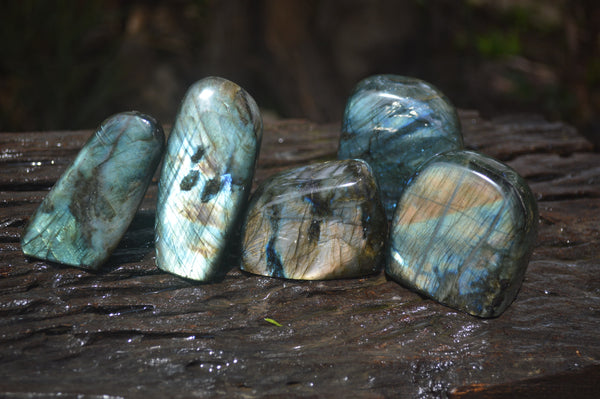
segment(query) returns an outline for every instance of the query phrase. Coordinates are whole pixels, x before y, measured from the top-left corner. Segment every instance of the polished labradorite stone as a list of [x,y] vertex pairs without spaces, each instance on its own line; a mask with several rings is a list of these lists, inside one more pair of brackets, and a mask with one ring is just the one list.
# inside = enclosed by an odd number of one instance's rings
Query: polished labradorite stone
[[394,75],[376,75],[361,81],[356,87],[346,105],[338,154],[339,159],[359,158],[367,161],[372,168],[378,182],[387,217],[391,219],[398,199],[408,180],[420,165],[436,154],[451,150],[464,148],[458,117],[454,108],[443,94],[432,85],[419,79]]
[[208,77],[190,87],[182,103],[169,138],[159,183],[156,226],[156,264],[161,269],[193,280],[208,280],[218,274],[220,261],[230,234],[237,226],[238,216],[248,197],[262,136],[262,123],[258,107],[250,95],[235,83],[216,77]]
[[392,221],[390,255],[386,271],[395,280],[444,304],[480,317],[492,317],[500,315],[512,302],[520,288],[536,237],[538,218],[536,201],[524,180],[511,168],[484,155],[467,151],[454,151],[435,157],[423,166],[412,179],[403,193]]
[[261,275],[306,280],[344,278],[363,276],[380,270],[387,230],[387,222],[379,197],[376,183],[367,164],[360,160],[342,160],[314,164],[285,171],[274,176],[263,183],[252,197],[245,222],[242,245],[242,270]]
[[96,269],[104,263],[115,248],[131,222],[150,182],[161,157],[164,146],[164,136],[162,128],[152,117],[135,112],[128,112],[115,115],[105,121],[82,149],[71,166],[64,173],[43,201],[31,219],[22,237],[22,250],[28,256],[83,268]]

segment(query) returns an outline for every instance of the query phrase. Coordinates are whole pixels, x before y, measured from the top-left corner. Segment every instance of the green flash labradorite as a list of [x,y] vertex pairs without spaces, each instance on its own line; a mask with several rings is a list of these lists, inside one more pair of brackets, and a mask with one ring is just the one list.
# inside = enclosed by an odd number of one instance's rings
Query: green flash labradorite
[[313,164],[281,172],[264,182],[252,197],[244,226],[242,256],[242,270],[256,274],[293,279],[313,280],[358,277],[380,271],[387,231],[387,223],[375,181],[367,164],[360,160],[341,160]]
[[359,158],[369,162],[379,186],[387,218],[391,219],[398,199],[410,178],[419,166],[435,155],[446,151],[463,149],[463,141],[458,118],[454,108],[443,94],[431,84],[415,78],[393,75],[377,75],[365,79],[356,86],[346,105],[338,154],[339,159]]
[[24,254],[36,258],[89,269],[98,269],[107,259],[116,247],[132,220],[150,182],[161,157],[164,145],[164,135],[161,126],[151,117],[135,112],[125,112],[113,116],[104,121],[45,198],[30,220],[23,234],[21,243]]
[[262,136],[262,122],[258,106],[249,94],[235,83],[218,77],[208,77],[192,85],[184,98],[168,141],[159,183],[156,226],[156,264],[161,269],[192,280],[208,281],[220,273],[220,260],[233,230],[238,228],[239,215],[246,202],[251,185]]
[[536,201],[525,181],[511,168],[484,155],[467,151],[454,151],[437,156],[424,165],[410,181],[401,197],[391,226],[390,255],[386,270],[393,279],[444,304],[480,317],[494,317],[500,315],[514,299],[521,285],[535,241],[538,216]]

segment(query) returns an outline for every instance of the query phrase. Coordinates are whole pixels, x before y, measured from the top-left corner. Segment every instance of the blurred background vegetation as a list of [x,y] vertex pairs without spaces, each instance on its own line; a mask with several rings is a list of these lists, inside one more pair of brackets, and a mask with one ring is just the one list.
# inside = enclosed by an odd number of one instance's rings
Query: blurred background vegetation
[[0,31],[0,131],[22,131],[93,128],[112,113],[133,109],[152,114],[167,124],[172,123],[179,103],[188,85],[205,76],[218,75],[231,79],[247,89],[269,116],[300,117],[319,122],[340,121],[347,96],[359,80],[374,73],[393,73],[419,77],[435,84],[460,108],[478,109],[486,118],[508,113],[539,113],[551,120],[567,120],[600,145],[600,7],[596,0],[344,0],[177,0],[173,1],[63,0],[1,0]]

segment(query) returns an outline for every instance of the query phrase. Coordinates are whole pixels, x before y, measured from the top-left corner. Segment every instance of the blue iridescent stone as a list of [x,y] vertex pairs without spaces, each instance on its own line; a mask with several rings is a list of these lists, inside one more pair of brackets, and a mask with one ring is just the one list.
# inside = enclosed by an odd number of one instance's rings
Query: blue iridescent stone
[[151,117],[135,112],[128,112],[115,115],[105,120],[86,144],[43,201],[30,220],[20,241],[25,255],[54,262],[91,269],[98,269],[108,258],[117,245],[131,222],[158,165],[164,148],[164,135],[161,126]]
[[365,79],[358,84],[349,98],[345,109],[338,153],[338,159],[360,158],[367,161],[372,168],[378,182],[387,217],[391,219],[398,199],[408,180],[420,165],[436,154],[451,150],[463,149],[463,141],[458,118],[454,108],[443,94],[431,84],[415,78],[393,75],[377,75]]
[[411,180],[401,196],[391,225],[390,255],[386,271],[395,280],[446,305],[480,317],[494,317],[500,315],[512,302],[520,287],[535,243],[538,214],[536,202],[526,182],[511,168],[484,155],[467,151],[453,151],[435,157],[423,166]]
[[384,255],[383,249],[387,236],[387,223],[376,185],[368,164],[360,160],[340,160],[313,164],[284,171],[263,182],[254,194],[250,203],[245,221],[242,244],[242,270],[256,274],[284,278],[309,280],[359,277],[379,271]]
[[216,77],[209,77],[197,82],[189,88],[181,105],[168,141],[159,183],[156,226],[156,264],[161,269],[189,279],[206,281],[219,274],[220,261],[229,237],[237,225],[240,212],[248,197],[262,136],[262,122],[258,107],[250,95],[235,83]]

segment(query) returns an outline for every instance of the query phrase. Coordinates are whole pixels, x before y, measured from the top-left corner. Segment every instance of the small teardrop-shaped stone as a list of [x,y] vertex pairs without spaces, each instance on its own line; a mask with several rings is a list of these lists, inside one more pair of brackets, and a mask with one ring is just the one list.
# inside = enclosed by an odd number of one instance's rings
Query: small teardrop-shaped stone
[[313,164],[281,172],[261,184],[253,196],[248,211],[244,227],[242,257],[242,270],[256,274],[293,279],[309,280],[360,277],[380,270],[387,230],[387,221],[380,201],[376,183],[367,164],[360,160],[341,160]]
[[194,280],[206,281],[218,274],[220,262],[227,242],[232,232],[237,226],[239,214],[248,197],[262,136],[262,122],[258,107],[250,95],[235,83],[216,77],[208,77],[197,82],[190,87],[181,105],[169,138],[160,178],[155,232],[156,236],[156,263],[159,268],[177,275]]
[[431,84],[415,78],[393,75],[377,75],[365,79],[356,86],[346,105],[338,154],[339,159],[359,158],[369,162],[378,183],[387,218],[391,220],[397,201],[408,180],[420,165],[435,155],[446,151],[464,148],[458,117],[454,108],[443,94]]
[[22,237],[21,243],[24,254],[41,259],[89,269],[98,269],[108,258],[119,242],[132,220],[159,163],[164,146],[164,136],[162,128],[152,117],[135,112],[124,112],[106,119],[86,144],[43,201],[29,222]]
[[537,204],[526,182],[511,168],[484,155],[468,151],[453,151],[435,157],[420,168],[403,192],[392,222],[390,242],[390,255],[386,271],[395,280],[446,305],[480,317],[494,317],[500,315],[514,299],[521,285],[535,241],[538,219]]

